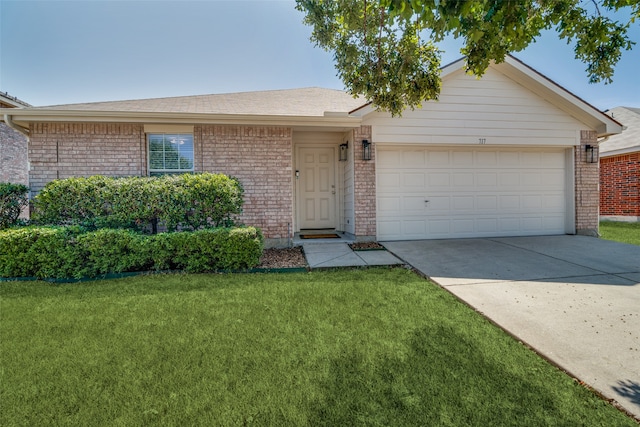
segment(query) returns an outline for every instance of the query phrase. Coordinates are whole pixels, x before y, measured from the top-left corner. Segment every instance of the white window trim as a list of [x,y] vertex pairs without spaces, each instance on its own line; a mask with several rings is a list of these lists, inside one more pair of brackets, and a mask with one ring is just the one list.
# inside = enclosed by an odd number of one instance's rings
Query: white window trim
[[[152,130],[156,128],[152,125],[145,125],[146,153],[147,151],[147,175],[160,174],[170,174],[191,173],[195,172],[195,140],[193,132],[177,132],[174,130],[180,130],[188,128],[189,126],[181,126],[177,125],[175,126],[159,125],[157,129],[163,129],[163,131],[155,132],[146,132],[148,128]],[[193,151],[191,161],[191,169],[151,169],[151,157],[149,136],[152,135],[160,135],[158,134],[190,135],[193,143]],[[191,130],[194,128],[190,126]]]

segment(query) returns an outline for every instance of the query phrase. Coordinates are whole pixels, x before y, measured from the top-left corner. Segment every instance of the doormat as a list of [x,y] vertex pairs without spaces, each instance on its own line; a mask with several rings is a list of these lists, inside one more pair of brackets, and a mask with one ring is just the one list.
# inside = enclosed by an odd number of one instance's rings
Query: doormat
[[340,238],[340,236],[336,234],[330,233],[332,234],[306,234],[300,235],[301,240],[302,239],[319,239],[336,238]]

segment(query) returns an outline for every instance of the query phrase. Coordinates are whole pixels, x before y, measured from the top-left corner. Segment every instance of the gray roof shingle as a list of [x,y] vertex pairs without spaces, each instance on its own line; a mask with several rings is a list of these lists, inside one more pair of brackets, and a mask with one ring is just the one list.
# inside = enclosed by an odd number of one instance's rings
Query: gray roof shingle
[[46,110],[141,112],[196,113],[242,115],[322,116],[327,112],[349,112],[367,103],[363,98],[354,98],[344,91],[314,87],[310,88],[202,95],[147,99],[88,103],[72,104],[38,107]]
[[624,150],[636,148],[640,151],[640,108],[622,107],[617,107],[605,112],[610,116],[627,127],[619,134],[610,136],[609,139],[601,143],[599,150],[601,155],[606,155],[606,153],[620,150]]

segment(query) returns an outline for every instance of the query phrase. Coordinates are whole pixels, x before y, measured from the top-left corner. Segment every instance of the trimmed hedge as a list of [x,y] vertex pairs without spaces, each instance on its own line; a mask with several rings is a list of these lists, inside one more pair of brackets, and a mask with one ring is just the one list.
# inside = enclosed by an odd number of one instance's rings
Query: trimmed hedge
[[122,229],[104,229],[89,231],[78,226],[66,227],[39,227],[31,226],[0,231],[0,277],[72,278],[95,277],[103,274],[153,270],[182,270],[193,273],[227,270],[248,269],[258,265],[263,248],[263,235],[256,227],[204,229],[193,232],[162,233],[154,235],[145,235]]
[[53,181],[47,184],[35,198],[32,220],[37,223],[51,225],[80,225],[91,229],[108,228],[125,228],[156,233],[158,224],[165,227],[168,231],[201,229],[211,227],[234,227],[236,217],[242,213],[243,197],[244,190],[240,182],[235,178],[221,174],[201,173],[199,174],[169,175],[158,177],[135,177],[113,178],[98,176],[71,178]]
[[7,228],[18,224],[19,220],[18,219],[22,209],[28,205],[28,193],[29,189],[27,186],[20,184],[14,184],[6,182],[0,182],[0,229]]

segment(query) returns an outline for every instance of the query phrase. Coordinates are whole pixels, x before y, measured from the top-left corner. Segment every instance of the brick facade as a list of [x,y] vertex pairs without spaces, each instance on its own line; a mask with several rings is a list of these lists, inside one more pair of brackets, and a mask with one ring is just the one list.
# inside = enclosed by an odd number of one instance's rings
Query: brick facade
[[598,163],[587,163],[585,145],[597,146],[597,131],[592,131],[582,130],[581,135],[580,146],[575,147],[575,225],[577,234],[594,236],[598,236],[599,212],[599,194],[598,190],[599,180],[599,167]]
[[11,182],[11,183],[28,185],[28,178],[27,137],[21,133],[11,128],[4,123],[0,123],[0,182]]
[[[294,212],[293,175],[293,142],[292,129],[288,127],[236,125],[195,125],[194,130],[194,168],[198,172],[224,173],[239,178],[245,188],[245,204],[241,222],[261,228],[270,246],[284,246],[292,236]],[[36,123],[31,126],[31,135],[28,152],[31,164],[29,179],[33,194],[37,193],[46,183],[54,179],[78,176],[104,175],[109,176],[143,176],[147,174],[147,149],[143,125],[118,123]],[[362,160],[362,139],[371,140],[372,126],[362,126],[354,131],[353,181],[354,191],[354,233],[359,240],[371,240],[376,238],[376,188],[375,147],[372,142],[372,160]],[[577,234],[597,235],[599,215],[599,164],[586,162],[585,144],[597,145],[597,133],[593,131],[581,131],[581,142],[575,153],[575,221]]]
[[[293,226],[292,155],[292,132],[290,128],[281,127],[227,126],[203,126],[194,127],[194,169],[198,172],[224,173],[238,178],[244,186],[245,192],[244,212],[240,219],[243,223],[260,227],[268,240],[267,245],[281,245],[286,244]],[[34,195],[50,181],[60,178],[97,175],[114,176],[147,176],[147,150],[143,124],[42,123],[32,125],[29,152],[31,162],[30,181]]]
[[138,124],[55,123],[38,123],[31,126],[29,157],[31,164],[29,176],[32,193],[36,193],[53,179],[96,175],[115,176],[140,176],[146,174],[146,144],[143,126]]
[[600,215],[607,216],[636,217],[640,217],[640,152],[634,152],[600,159]]
[[236,126],[196,126],[194,133],[196,144],[196,150],[202,150],[202,156],[196,159],[196,170],[227,174],[238,178],[244,186],[245,192],[244,212],[241,219],[247,224],[260,227],[268,240],[267,245],[282,246],[287,242],[293,231],[293,226],[292,137],[292,129],[285,127]]
[[[376,238],[376,180],[375,157],[375,147],[371,139],[372,130],[370,126],[362,126],[354,131],[354,194],[355,235],[359,238],[364,240]],[[362,159],[362,140],[366,139],[372,142],[371,149],[371,160],[366,161]]]

